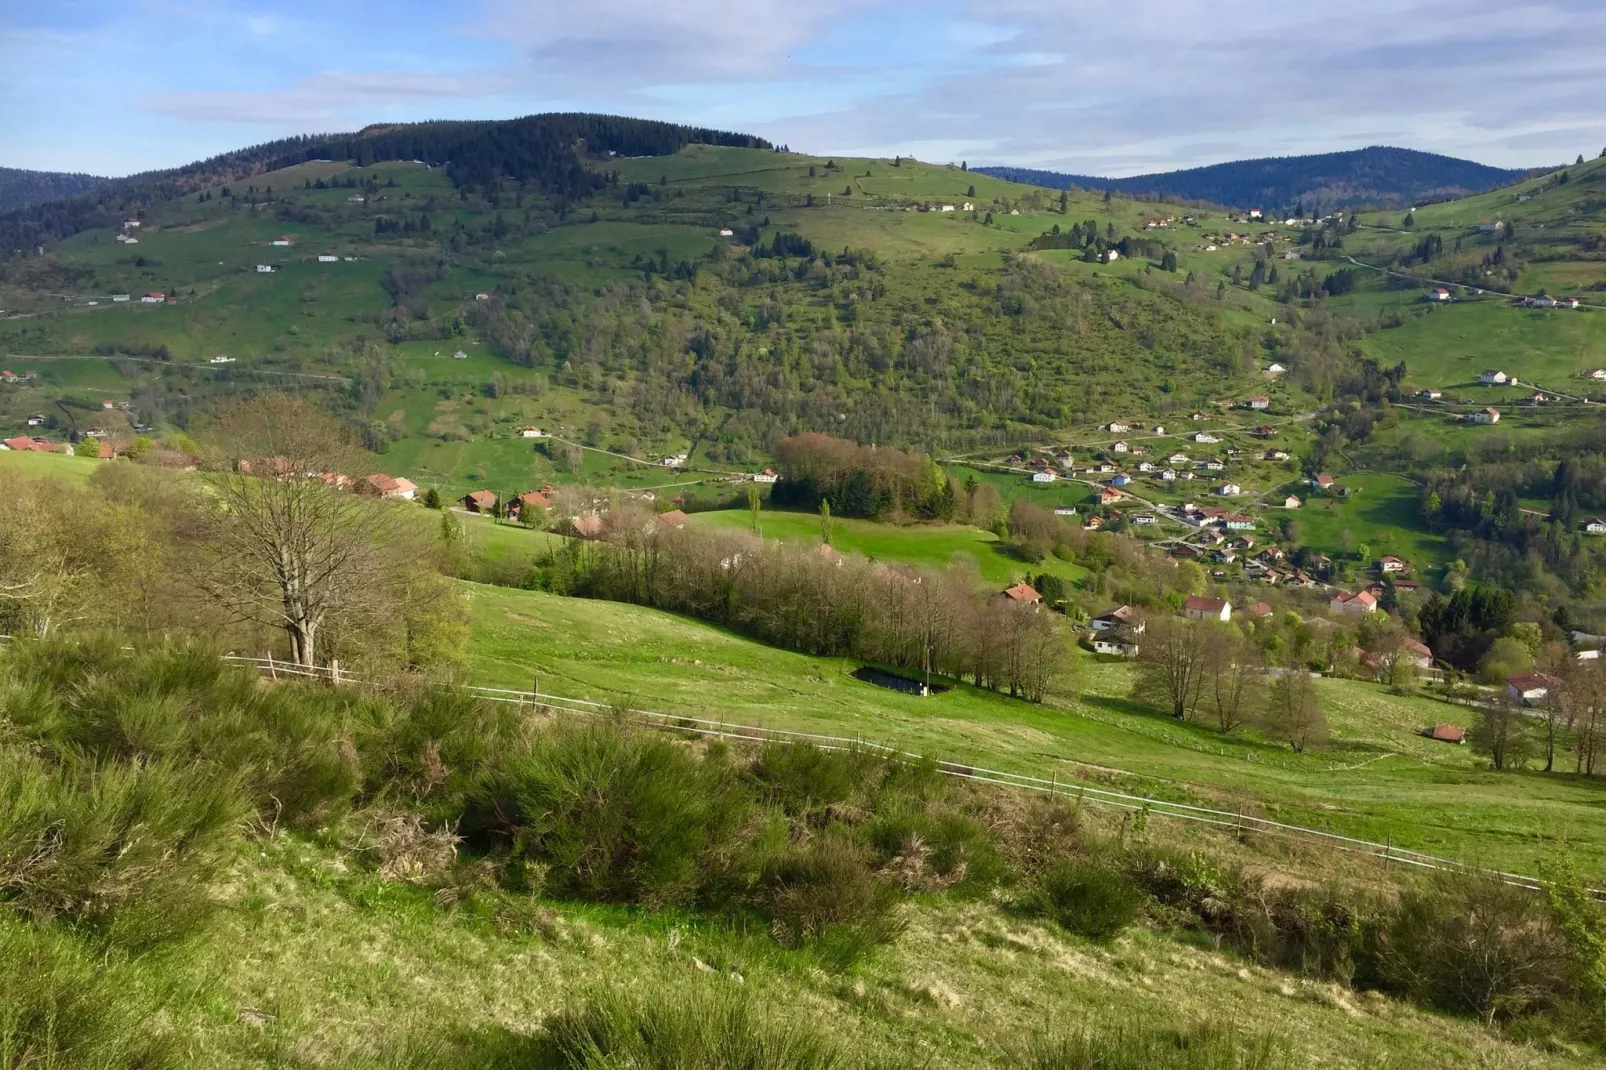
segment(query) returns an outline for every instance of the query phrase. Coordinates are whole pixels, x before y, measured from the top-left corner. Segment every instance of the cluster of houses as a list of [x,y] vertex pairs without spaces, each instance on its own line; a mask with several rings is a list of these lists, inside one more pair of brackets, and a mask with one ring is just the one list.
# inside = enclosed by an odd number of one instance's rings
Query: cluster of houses
[[9,369],[0,370],[0,382],[9,385],[21,385],[32,381],[35,377],[35,373],[31,372],[18,373]]
[[1556,308],[1577,309],[1581,307],[1581,303],[1577,297],[1557,298],[1541,292],[1540,294],[1522,298],[1519,302],[1520,307],[1535,308]]

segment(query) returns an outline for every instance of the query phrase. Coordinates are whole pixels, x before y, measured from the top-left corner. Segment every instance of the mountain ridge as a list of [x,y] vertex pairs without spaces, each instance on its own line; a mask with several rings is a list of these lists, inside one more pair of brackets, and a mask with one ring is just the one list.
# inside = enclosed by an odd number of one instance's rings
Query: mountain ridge
[[1387,146],[1372,146],[1330,153],[1247,159],[1173,171],[1118,178],[1107,178],[1001,165],[971,169],[997,178],[1056,188],[1110,189],[1133,195],[1154,195],[1247,208],[1290,209],[1298,206],[1325,211],[1337,208],[1392,207],[1471,195],[1518,181],[1542,169],[1508,169],[1418,150]]
[[115,180],[106,177],[74,172],[58,172],[0,167],[0,214],[42,203],[90,193]]

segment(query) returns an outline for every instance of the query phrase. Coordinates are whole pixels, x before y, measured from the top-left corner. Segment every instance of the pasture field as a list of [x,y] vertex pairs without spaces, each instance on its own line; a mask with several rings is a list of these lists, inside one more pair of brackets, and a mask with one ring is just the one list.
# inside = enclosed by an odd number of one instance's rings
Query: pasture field
[[1429,569],[1437,570],[1449,561],[1449,555],[1443,537],[1422,530],[1420,518],[1419,487],[1407,477],[1381,472],[1351,472],[1339,477],[1340,485],[1352,490],[1348,497],[1308,495],[1308,487],[1291,488],[1305,500],[1302,506],[1290,514],[1299,526],[1300,541],[1337,559],[1366,545],[1373,558],[1388,553],[1411,561],[1416,570],[1414,578],[1423,579]]
[[[1022,579],[1025,574],[1047,572],[1075,583],[1086,576],[1083,568],[1051,557],[1034,566],[1013,556],[995,534],[965,525],[913,525],[902,527],[858,519],[832,518],[832,546],[844,552],[858,553],[872,559],[935,568],[945,567],[957,557],[973,559],[983,580],[1002,588]],[[820,521],[816,514],[767,510],[760,512],[761,533],[765,537],[807,543],[820,542]],[[691,526],[697,530],[750,529],[750,517],[746,510],[720,510],[692,514]]]
[[[1392,695],[1370,682],[1324,680],[1318,685],[1334,745],[1300,755],[1248,732],[1224,737],[1200,724],[1182,723],[1130,702],[1131,668],[1073,653],[1075,671],[1039,706],[961,685],[928,699],[905,695],[853,679],[854,661],[810,657],[764,646],[702,623],[640,607],[466,584],[472,612],[471,678],[487,685],[526,688],[634,708],[860,738],[924,754],[1011,771],[1092,782],[1167,798],[1196,801],[1447,856],[1529,871],[1548,853],[1551,837],[1566,838],[1592,873],[1606,868],[1606,841],[1598,817],[1606,787],[1560,774],[1495,774],[1466,749],[1430,742],[1415,733],[1445,719],[1465,724],[1467,711],[1422,697]],[[1570,754],[1558,766],[1571,769]]]

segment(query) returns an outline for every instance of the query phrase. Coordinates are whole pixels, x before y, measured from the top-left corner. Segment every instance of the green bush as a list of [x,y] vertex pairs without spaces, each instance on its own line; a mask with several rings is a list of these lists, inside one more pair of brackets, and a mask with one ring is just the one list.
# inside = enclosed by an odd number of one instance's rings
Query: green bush
[[610,989],[549,1018],[544,1032],[552,1054],[550,1065],[568,1070],[716,1070],[835,1070],[853,1065],[844,1050],[822,1030],[801,1021],[795,1010],[763,1010],[743,995],[706,984],[665,989],[649,995],[627,995]]
[[1052,864],[1036,874],[1025,902],[1029,909],[1051,918],[1069,931],[1096,941],[1109,941],[1136,921],[1143,911],[1146,897],[1142,889],[1115,868],[1096,861],[1073,859]]
[[[683,904],[696,900],[708,856],[731,841],[750,803],[729,764],[706,757],[663,736],[607,724],[561,724],[534,738],[528,755],[513,759],[477,801],[481,814],[498,815],[513,843],[514,857],[547,865],[551,886],[584,898],[656,905]],[[481,817],[475,824],[491,829],[498,818]]]
[[1187,1030],[1176,1030],[1133,1021],[1087,1026],[1075,1031],[1042,1037],[1009,1061],[1022,1070],[1274,1070],[1298,1064],[1288,1059],[1285,1050],[1269,1036],[1244,1036],[1232,1028],[1209,1023]]
[[784,942],[795,944],[816,943],[840,966],[845,966],[876,944],[891,941],[902,929],[903,923],[898,909],[902,896],[898,889],[875,873],[869,851],[840,831],[829,831],[785,847],[763,862],[757,876],[753,905],[771,921],[772,933]]
[[754,764],[752,772],[764,798],[782,807],[789,815],[800,816],[829,805],[843,802],[851,796],[861,779],[850,754],[837,751],[829,751],[809,743],[788,744],[768,743],[759,761]]

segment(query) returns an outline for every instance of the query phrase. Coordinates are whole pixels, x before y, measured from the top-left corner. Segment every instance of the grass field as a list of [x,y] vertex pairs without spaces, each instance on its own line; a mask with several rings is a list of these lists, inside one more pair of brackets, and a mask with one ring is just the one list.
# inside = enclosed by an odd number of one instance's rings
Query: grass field
[[[940,569],[960,554],[974,560],[983,579],[1002,588],[1021,579],[1028,572],[1047,572],[1073,582],[1085,577],[1084,568],[1050,557],[1039,565],[1030,565],[1012,555],[994,533],[963,525],[913,525],[902,527],[862,520],[833,518],[832,545],[841,551],[858,553],[872,559]],[[803,542],[820,541],[820,518],[813,514],[765,510],[760,517],[764,537]],[[693,513],[692,526],[698,529],[750,529],[750,516],[744,509]]]
[[1338,556],[1367,547],[1373,557],[1390,553],[1413,562],[1419,578],[1426,569],[1442,567],[1449,559],[1443,538],[1421,529],[1418,486],[1407,477],[1377,472],[1352,472],[1341,477],[1340,484],[1353,492],[1348,497],[1305,496],[1304,504],[1294,514],[1302,542],[1329,555]]
[[86,482],[102,462],[94,458],[4,450],[0,452],[0,473],[15,473],[31,476],[47,476],[67,479],[74,482]]
[[1444,720],[1464,722],[1466,711],[1423,698],[1391,696],[1373,684],[1325,679],[1319,687],[1334,738],[1332,747],[1300,755],[1247,734],[1228,737],[1148,711],[1129,702],[1130,665],[1099,663],[1076,653],[1077,672],[1039,706],[962,686],[928,699],[902,695],[851,678],[856,663],[775,650],[703,624],[644,608],[468,584],[472,613],[472,674],[480,683],[527,688],[534,681],[551,693],[660,711],[864,738],[931,755],[1039,775],[1082,776],[1165,797],[1200,800],[1417,849],[1530,871],[1546,853],[1550,837],[1565,837],[1593,869],[1606,875],[1606,840],[1597,815],[1606,801],[1606,783],[1577,781],[1567,775],[1493,774],[1465,749],[1435,744],[1415,734],[1424,726]]

